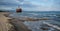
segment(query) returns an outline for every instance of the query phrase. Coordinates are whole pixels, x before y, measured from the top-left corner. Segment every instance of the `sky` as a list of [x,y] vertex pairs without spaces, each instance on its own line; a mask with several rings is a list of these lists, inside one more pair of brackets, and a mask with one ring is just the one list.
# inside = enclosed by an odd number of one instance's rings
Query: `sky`
[[17,6],[19,6],[25,11],[60,11],[60,0],[0,0],[0,9],[3,10],[3,9],[6,10],[14,10],[19,7]]

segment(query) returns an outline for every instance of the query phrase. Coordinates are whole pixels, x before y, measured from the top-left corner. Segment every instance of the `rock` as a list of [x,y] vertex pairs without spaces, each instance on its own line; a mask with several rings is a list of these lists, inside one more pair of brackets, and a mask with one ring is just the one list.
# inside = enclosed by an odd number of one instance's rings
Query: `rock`
[[15,30],[18,31],[32,31],[28,29],[27,26],[26,26],[22,23],[23,22],[18,20],[18,19],[8,19],[10,24],[12,24],[13,25]]
[[39,18],[36,20],[49,20],[49,18]]
[[48,30],[48,28],[39,28],[43,30]]
[[8,17],[9,15],[8,14],[4,14],[4,16]]

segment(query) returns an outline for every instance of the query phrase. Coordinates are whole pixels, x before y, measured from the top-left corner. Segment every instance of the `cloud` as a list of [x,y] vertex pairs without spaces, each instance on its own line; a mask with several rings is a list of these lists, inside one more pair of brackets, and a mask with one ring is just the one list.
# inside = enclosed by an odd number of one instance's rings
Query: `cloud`
[[15,0],[0,0],[0,4],[14,4],[21,5],[19,4],[23,1]]
[[[56,10],[57,11],[60,10],[60,0],[36,0],[36,1],[33,0],[33,1],[31,0],[27,1],[30,2],[30,4],[29,3],[25,3],[26,5],[29,5],[22,9],[29,11],[30,9],[31,11],[53,11],[53,10]],[[30,5],[32,5],[30,6]],[[30,7],[29,6],[30,6]],[[31,7],[32,6],[32,7]]]
[[0,5],[0,10],[12,10],[16,9],[17,6],[10,6]]
[[21,2],[25,1],[23,0],[0,0],[0,9],[12,10],[10,9],[15,8],[17,8],[18,5],[21,5]]
[[[7,9],[7,8],[9,9],[9,8],[12,9],[13,8],[16,9],[19,4],[23,8],[23,10],[26,10],[29,11],[30,10],[30,11],[52,11],[52,10],[60,10],[60,0],[0,0],[0,5],[1,7],[0,8],[2,7],[3,8]],[[1,5],[2,5],[2,6]],[[4,6],[4,7],[3,7]]]
[[22,2],[25,0],[18,0],[16,1]]

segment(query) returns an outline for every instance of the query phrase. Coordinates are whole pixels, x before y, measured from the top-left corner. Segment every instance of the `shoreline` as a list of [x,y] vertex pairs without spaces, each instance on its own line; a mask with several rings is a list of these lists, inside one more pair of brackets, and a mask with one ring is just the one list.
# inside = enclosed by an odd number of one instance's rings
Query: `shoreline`
[[[14,20],[13,18],[10,18],[8,16],[10,14],[9,12],[0,12],[0,23],[1,25],[0,26],[1,28],[0,28],[0,31],[31,31],[21,21],[18,20]],[[12,19],[12,20],[11,19]],[[13,21],[14,20],[14,21]],[[16,22],[15,22],[16,21]]]
[[[0,25],[1,23],[0,28],[1,26],[0,30],[2,31],[9,31],[7,30],[12,31],[33,31],[27,28],[30,26],[26,26],[24,23],[26,21],[32,21],[30,22],[38,21],[40,23],[39,21],[41,21],[45,20],[43,21],[50,20],[49,18],[38,18],[40,19],[36,18],[24,17],[23,18],[21,17],[17,18],[19,17],[15,18],[8,15],[12,13],[8,12],[0,12]],[[40,28],[43,30],[48,30],[48,28]],[[3,25],[2,26],[2,24],[3,24]],[[6,24],[7,24],[7,25],[6,26]],[[2,30],[2,29],[3,29],[4,30]]]
[[10,14],[7,12],[0,12],[0,28],[1,26],[0,31],[8,31],[10,27],[11,24],[8,24],[8,20],[6,20],[11,18],[9,18],[4,16],[4,14]]

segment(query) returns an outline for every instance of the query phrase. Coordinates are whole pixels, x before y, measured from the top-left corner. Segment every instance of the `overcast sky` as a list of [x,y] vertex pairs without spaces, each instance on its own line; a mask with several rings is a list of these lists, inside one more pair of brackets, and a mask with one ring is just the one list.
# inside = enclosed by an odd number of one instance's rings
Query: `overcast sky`
[[17,8],[18,6],[19,4],[22,9],[23,7],[23,10],[30,11],[60,11],[60,0],[0,0],[0,9],[13,10]]

